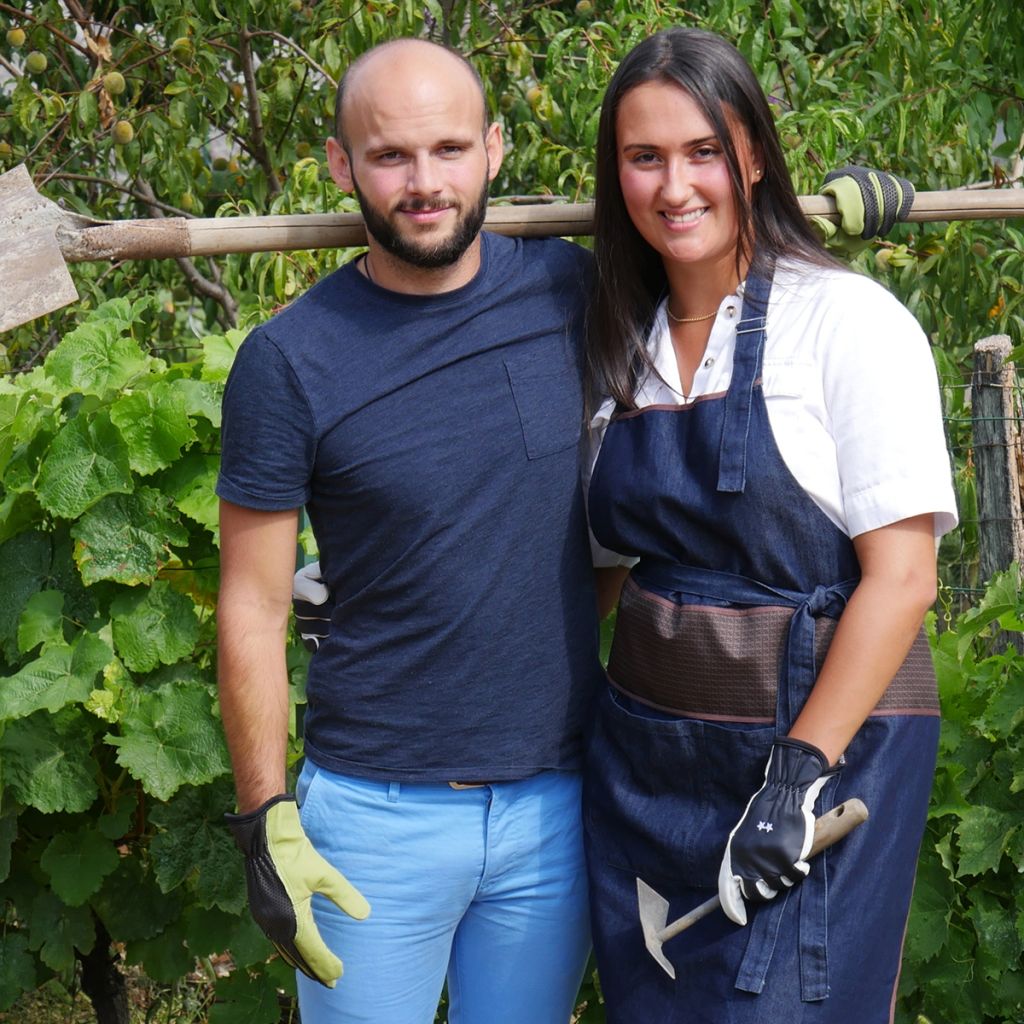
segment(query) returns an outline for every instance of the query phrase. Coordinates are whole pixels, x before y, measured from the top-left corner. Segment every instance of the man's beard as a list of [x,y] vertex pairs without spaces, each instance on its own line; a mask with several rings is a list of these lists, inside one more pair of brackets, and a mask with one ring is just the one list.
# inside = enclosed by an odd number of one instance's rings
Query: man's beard
[[[353,185],[368,232],[390,255],[412,266],[422,269],[439,269],[456,263],[475,240],[484,223],[488,199],[488,183],[486,179],[477,203],[466,211],[456,206],[457,219],[454,229],[448,237],[434,244],[423,244],[407,239],[396,230],[390,217],[367,201],[353,176]],[[431,200],[410,200],[401,205],[408,209],[424,211],[452,205]]]

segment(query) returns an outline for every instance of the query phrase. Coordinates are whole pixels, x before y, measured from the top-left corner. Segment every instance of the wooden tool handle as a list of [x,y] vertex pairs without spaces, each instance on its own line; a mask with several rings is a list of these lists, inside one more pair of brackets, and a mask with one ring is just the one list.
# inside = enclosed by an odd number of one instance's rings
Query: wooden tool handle
[[842,838],[859,825],[868,819],[869,815],[866,805],[859,798],[851,798],[816,819],[812,846],[809,856],[813,857]]
[[[857,798],[851,798],[816,819],[813,842],[809,857],[814,856],[840,840],[856,827],[868,819],[868,810],[864,802]],[[662,943],[679,934],[721,906],[720,897],[716,894],[687,914],[668,924],[657,935],[658,941]]]

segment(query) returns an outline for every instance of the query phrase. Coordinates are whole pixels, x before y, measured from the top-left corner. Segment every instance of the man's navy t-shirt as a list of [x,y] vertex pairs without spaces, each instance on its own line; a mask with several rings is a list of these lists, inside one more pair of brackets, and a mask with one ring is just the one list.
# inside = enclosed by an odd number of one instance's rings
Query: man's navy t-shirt
[[596,609],[579,477],[578,444],[583,419],[579,362],[582,315],[589,269],[587,253],[560,240],[521,240],[483,234],[480,272],[464,288],[437,296],[402,295],[376,287],[349,263],[249,335],[237,354],[225,394],[219,495],[229,502],[262,511],[306,506],[318,542],[323,573],[335,600],[330,636],[312,660],[307,688],[306,753],[320,766],[351,775],[402,780],[504,780],[579,764],[583,720],[602,674],[597,660]]

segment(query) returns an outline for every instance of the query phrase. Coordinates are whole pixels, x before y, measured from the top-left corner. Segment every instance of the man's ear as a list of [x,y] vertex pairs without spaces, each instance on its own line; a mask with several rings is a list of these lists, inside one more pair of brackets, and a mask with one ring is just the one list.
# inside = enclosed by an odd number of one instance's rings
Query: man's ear
[[354,192],[354,182],[349,155],[335,137],[328,137],[326,144],[326,153],[329,170],[332,178],[339,188],[345,192]]
[[488,161],[488,181],[493,181],[500,169],[503,160],[504,150],[500,123],[495,121],[490,124],[485,133],[485,145]]

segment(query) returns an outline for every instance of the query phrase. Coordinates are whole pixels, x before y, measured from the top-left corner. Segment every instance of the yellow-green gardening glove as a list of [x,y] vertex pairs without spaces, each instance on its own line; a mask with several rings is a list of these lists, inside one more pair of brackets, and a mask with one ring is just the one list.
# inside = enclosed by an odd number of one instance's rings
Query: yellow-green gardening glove
[[321,892],[351,917],[361,921],[369,915],[371,908],[363,896],[315,850],[302,828],[294,794],[283,794],[273,797],[251,813],[226,815],[227,822],[245,858],[247,888],[251,915],[286,961],[312,979],[332,989],[343,972],[342,963],[325,944],[313,920],[312,895]]
[[820,193],[834,197],[840,217],[838,225],[823,217],[810,218],[829,248],[853,255],[862,250],[876,237],[887,234],[896,222],[906,220],[912,206],[915,193],[914,187],[908,180],[884,171],[852,165],[826,174]]

